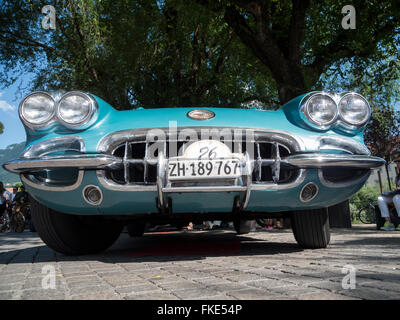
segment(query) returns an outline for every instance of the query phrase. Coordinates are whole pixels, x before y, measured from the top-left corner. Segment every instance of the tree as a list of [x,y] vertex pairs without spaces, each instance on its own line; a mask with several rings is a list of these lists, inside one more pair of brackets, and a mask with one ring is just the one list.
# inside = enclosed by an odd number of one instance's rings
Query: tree
[[278,102],[272,93],[276,90],[268,69],[257,61],[250,61],[251,54],[223,20],[222,16],[211,12],[202,6],[171,0],[161,2],[144,0],[126,1],[120,0],[112,1],[68,0],[55,2],[57,18],[55,31],[45,30],[41,27],[43,1],[37,0],[17,0],[0,4],[0,64],[17,76],[10,78],[6,74],[0,75],[0,81],[6,85],[13,83],[20,73],[28,71],[36,74],[31,89],[54,90],[86,90],[100,96],[119,109],[124,109],[139,106],[237,105],[258,99],[275,107]]
[[4,125],[0,122],[0,134],[2,134],[4,129]]
[[225,21],[229,24],[241,40],[251,51],[258,60],[268,67],[276,83],[280,100],[282,104],[299,95],[319,86],[320,76],[327,72],[339,75],[343,63],[350,62],[359,64],[359,73],[366,69],[362,67],[383,59],[382,55],[387,54],[390,49],[393,56],[398,56],[399,44],[400,5],[398,1],[385,1],[373,0],[368,2],[356,0],[351,3],[356,7],[357,30],[346,30],[341,27],[342,16],[341,11],[343,3],[331,0],[320,1],[302,0],[252,0],[220,1],[196,0],[215,12],[223,13]]
[[385,166],[389,188],[391,191],[391,182],[389,176],[389,171],[388,166],[393,159],[392,157],[394,152],[396,151],[400,144],[400,112],[389,106],[380,106],[382,107],[373,106],[373,115],[365,133],[365,141],[372,154],[384,158],[386,161]]

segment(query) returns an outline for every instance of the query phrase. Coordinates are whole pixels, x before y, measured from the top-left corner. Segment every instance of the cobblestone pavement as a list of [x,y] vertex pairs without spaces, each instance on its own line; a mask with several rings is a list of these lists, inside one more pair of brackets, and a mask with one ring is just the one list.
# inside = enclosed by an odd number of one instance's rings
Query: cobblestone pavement
[[[21,234],[0,234],[0,299],[172,299],[208,299],[213,300],[230,299],[400,299],[400,232],[378,232],[371,226],[356,226],[351,229],[333,229],[331,243],[328,249],[303,250],[298,247],[290,230],[257,231],[244,236],[236,236],[233,231],[196,231],[146,234],[143,238],[129,238],[127,234],[122,234],[118,241],[103,254],[71,257],[56,253],[43,244],[36,233],[25,232]],[[342,268],[347,265],[356,267],[356,288],[344,290],[342,286],[343,277]],[[43,266],[52,265],[56,273],[56,289],[42,289]]]

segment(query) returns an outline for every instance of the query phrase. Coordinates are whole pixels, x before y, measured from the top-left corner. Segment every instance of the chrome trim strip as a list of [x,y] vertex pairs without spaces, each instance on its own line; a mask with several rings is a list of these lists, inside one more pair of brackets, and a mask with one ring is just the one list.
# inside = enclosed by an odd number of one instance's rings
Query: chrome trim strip
[[[263,138],[267,140],[263,142],[277,142],[293,149],[292,152],[298,152],[306,150],[305,144],[300,138],[296,137],[285,131],[279,130],[272,130],[255,128],[243,127],[244,128],[238,127],[234,128],[230,127],[224,127],[220,126],[216,127],[179,127],[179,131],[187,130],[191,129],[196,131],[197,135],[203,130],[223,129],[237,130],[241,130],[245,134],[247,129],[254,131],[255,140]],[[176,135],[176,131],[172,130],[167,127],[163,128],[153,128],[133,129],[117,131],[106,135],[99,142],[97,146],[97,151],[100,153],[107,153],[116,148],[120,144],[126,141],[155,142],[150,138],[153,136],[148,136],[149,131],[154,130],[162,131],[165,135]]]
[[34,188],[47,191],[62,191],[60,192],[67,191],[71,191],[77,189],[81,184],[83,180],[84,175],[84,171],[83,170],[79,170],[77,181],[72,185],[68,186],[56,187],[58,186],[49,186],[38,181],[34,182],[29,179],[29,177],[24,174],[20,175],[22,181],[24,185],[26,184]]
[[123,185],[115,183],[110,180],[106,179],[104,170],[97,170],[96,173],[98,180],[103,187],[110,190],[117,191],[124,191],[131,192],[140,191],[138,192],[146,191],[150,191],[154,192],[158,190],[156,185],[131,185],[129,184]]
[[296,180],[290,183],[282,184],[272,184],[274,183],[267,184],[263,184],[253,183],[251,186],[251,190],[254,191],[259,191],[268,190],[272,191],[289,189],[297,187],[303,183],[306,177],[306,170],[302,169],[301,168],[299,175]]
[[167,203],[164,198],[163,192],[164,186],[166,182],[166,173],[168,169],[168,161],[164,156],[163,152],[160,152],[158,159],[157,172],[157,183],[158,201],[160,208],[165,208],[165,207]]
[[[122,185],[110,182],[110,181],[105,179],[105,174],[104,170],[97,170],[96,173],[98,179],[101,185],[106,188],[114,191],[137,192],[135,191],[142,192],[146,191],[157,192],[157,185]],[[283,190],[297,187],[304,182],[306,175],[306,170],[301,169],[297,179],[292,183],[276,185],[277,184],[256,184],[252,183],[250,187],[251,191],[258,191],[269,190],[274,191],[279,190]],[[179,188],[175,187],[173,188],[167,188],[163,188],[163,192],[171,192],[172,189],[176,192],[197,192],[198,190],[197,187],[188,187],[182,191],[183,186]],[[246,191],[248,187],[226,186],[220,186],[227,189],[230,188],[235,187],[235,191]],[[198,187],[206,191],[198,191],[200,192],[211,192],[216,187],[210,186],[206,187]],[[222,190],[228,192],[233,190]]]
[[22,154],[21,158],[34,158],[43,156],[51,153],[65,151],[75,151],[83,153],[85,152],[85,144],[82,138],[78,136],[67,136],[65,137],[58,137],[45,140],[39,142],[28,147]]
[[210,192],[242,192],[247,191],[248,188],[245,186],[205,186],[203,187],[166,187],[162,189],[163,194],[164,193],[195,193],[199,192],[203,193]]
[[15,173],[30,172],[42,169],[55,168],[68,168],[91,169],[99,169],[108,167],[112,168],[123,163],[123,161],[119,158],[107,155],[89,154],[81,154],[83,155],[60,156],[36,158],[32,159],[20,159],[5,163],[3,166],[7,170]]
[[246,175],[244,176],[245,180],[245,184],[246,190],[244,195],[244,199],[242,199],[241,208],[241,210],[245,210],[248,205],[251,193],[252,175],[253,170],[252,163],[250,159],[249,155],[246,151],[245,157],[245,161]]
[[293,166],[301,168],[312,168],[335,167],[351,167],[362,168],[375,169],[381,167],[386,161],[378,157],[359,155],[328,154],[314,153],[310,153],[308,154],[301,154],[293,155],[283,158],[280,162]]
[[364,175],[360,177],[359,178],[344,182],[336,182],[338,183],[331,182],[327,180],[324,178],[322,170],[318,170],[318,177],[322,185],[329,188],[342,188],[351,186],[361,182],[362,181],[368,179],[371,173],[371,171],[369,171]]
[[352,139],[344,138],[336,136],[329,136],[325,135],[318,138],[318,146],[319,144],[318,150],[322,150],[326,149],[331,150],[337,150],[359,155],[370,155],[370,151],[366,146],[361,144],[357,142]]

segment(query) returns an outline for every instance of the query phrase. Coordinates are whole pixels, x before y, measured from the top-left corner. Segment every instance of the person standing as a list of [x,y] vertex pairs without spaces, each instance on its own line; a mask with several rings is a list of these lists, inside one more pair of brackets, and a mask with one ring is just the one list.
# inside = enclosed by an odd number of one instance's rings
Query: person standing
[[13,202],[18,190],[18,188],[19,187],[15,186],[13,187],[13,191],[11,195],[11,202]]
[[[395,227],[390,218],[389,209],[388,205],[392,203],[395,207],[398,216],[400,217],[400,170],[395,179],[396,190],[392,191],[386,192],[382,194],[382,195],[378,197],[378,205],[381,213],[381,217],[385,218],[385,224],[381,229],[385,231],[394,231],[392,230],[400,231],[400,223],[395,229]],[[400,169],[400,159],[399,155],[395,160],[398,169]]]
[[12,195],[11,197],[11,193],[4,188],[4,186],[3,182],[0,182],[0,215],[3,215],[6,210],[6,207],[7,201],[11,201]]

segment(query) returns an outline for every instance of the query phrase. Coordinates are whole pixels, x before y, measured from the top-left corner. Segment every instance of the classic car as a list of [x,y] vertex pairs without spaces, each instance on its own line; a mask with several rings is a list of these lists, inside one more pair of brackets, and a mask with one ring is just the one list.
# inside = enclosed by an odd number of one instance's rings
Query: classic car
[[19,116],[26,129],[27,143],[21,158],[4,164],[4,168],[20,175],[22,181],[32,198],[31,209],[34,225],[43,241],[56,251],[71,255],[97,252],[108,248],[119,236],[123,227],[127,226],[130,236],[141,236],[149,223],[181,225],[208,220],[232,221],[238,235],[250,232],[250,221],[259,218],[276,218],[289,217],[296,241],[302,248],[325,248],[329,243],[330,237],[327,207],[343,202],[362,187],[373,169],[380,167],[385,161],[371,155],[363,141],[363,131],[371,115],[371,109],[365,97],[353,92],[338,94],[311,92],[295,98],[276,111],[253,108],[140,108],[120,112],[95,95],[79,91],[71,91],[62,95],[48,92],[35,92],[24,98],[19,107]]

